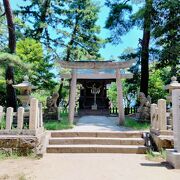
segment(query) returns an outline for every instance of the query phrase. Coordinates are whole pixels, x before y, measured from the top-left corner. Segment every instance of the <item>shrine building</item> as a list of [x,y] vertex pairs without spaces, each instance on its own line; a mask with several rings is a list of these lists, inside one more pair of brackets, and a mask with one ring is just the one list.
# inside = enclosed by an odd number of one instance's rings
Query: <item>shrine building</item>
[[72,125],[74,119],[75,107],[77,92],[77,84],[80,84],[80,95],[78,100],[79,106],[79,113],[84,114],[109,114],[109,100],[107,96],[107,86],[113,82],[117,82],[117,96],[119,120],[119,124],[122,125],[124,121],[125,117],[124,112],[123,97],[123,93],[121,79],[128,79],[133,77],[133,73],[127,73],[126,70],[127,68],[131,67],[135,60],[131,60],[122,62],[108,61],[59,61],[61,67],[67,69],[71,69],[71,73],[61,74],[61,78],[68,79],[70,80],[70,85],[69,108],[69,120]]

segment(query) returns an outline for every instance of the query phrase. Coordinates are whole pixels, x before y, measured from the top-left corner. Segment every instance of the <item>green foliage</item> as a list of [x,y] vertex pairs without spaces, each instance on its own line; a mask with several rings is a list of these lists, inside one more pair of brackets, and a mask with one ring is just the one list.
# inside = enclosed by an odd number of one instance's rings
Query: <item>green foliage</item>
[[177,73],[178,69],[178,65],[180,64],[180,59],[179,61],[180,55],[180,43],[179,38],[180,18],[179,14],[180,10],[180,1],[178,0],[167,0],[154,0],[154,5],[156,12],[157,16],[156,14],[155,22],[153,30],[153,35],[156,41],[156,46],[160,47],[159,54],[159,63],[157,67],[165,67],[170,66],[171,68],[171,76],[175,75]]
[[[0,19],[0,51],[5,50],[5,49],[7,42],[7,34],[6,21],[5,16],[1,16]],[[1,2],[0,3],[0,15],[2,15],[4,13]]]
[[167,96],[165,89],[164,90],[165,85],[162,79],[162,73],[164,73],[160,70],[152,70],[151,74],[150,72],[149,85],[149,94],[152,99],[153,104],[154,103],[157,103],[158,99],[162,99],[161,98],[165,99],[166,94]]
[[[73,1],[67,2],[68,9],[66,10],[65,15],[65,19],[63,23],[64,29],[63,29],[69,42],[68,42],[66,51],[65,60],[80,60],[80,59],[88,57],[96,59],[100,57],[100,55],[98,52],[103,42],[97,35],[100,33],[100,26],[95,25],[97,20],[98,20],[98,16],[99,8],[92,0],[76,0],[78,1]],[[70,33],[68,33],[67,28],[69,29]]]
[[34,93],[33,91],[31,95],[33,95],[31,96],[38,99],[40,103],[41,102],[44,108],[46,105],[46,101],[47,97],[51,95],[50,91],[44,90],[36,90]]
[[111,30],[111,36],[110,41],[118,44],[121,39],[121,36],[128,32],[132,26],[131,22],[127,15],[132,13],[132,6],[123,2],[116,1],[111,3],[111,2],[107,1],[109,2],[105,4],[109,7],[110,7],[110,11],[108,19],[106,21],[106,26],[104,26],[110,30]]
[[127,127],[131,128],[135,130],[148,130],[150,128],[150,124],[145,122],[138,122],[138,121],[133,119],[129,117],[126,117],[124,126]]
[[28,150],[14,149],[2,150],[4,149],[0,150],[0,160],[13,159],[17,159],[22,157],[26,157],[34,159],[38,157],[36,155],[33,151],[32,153],[32,150]]
[[69,124],[68,118],[68,114],[66,113],[61,113],[61,120],[60,122],[56,121],[49,121],[44,123],[44,125],[45,129],[50,130],[56,130],[69,129],[73,128],[73,126]]
[[[64,1],[50,0],[41,1],[41,0],[35,1],[29,1],[22,6],[17,10],[15,12],[18,18],[16,18],[18,23],[17,29],[23,34],[19,36],[21,39],[24,34],[27,37],[31,37],[42,42],[47,48],[47,52],[49,51],[57,57],[57,53],[55,53],[60,46],[61,48],[61,59],[65,59],[78,60],[87,57],[92,59],[100,56],[98,51],[101,46],[103,42],[97,35],[100,31],[100,27],[95,24],[98,18],[99,7],[91,0]],[[56,34],[56,36],[53,35]]]
[[19,66],[24,69],[26,70],[30,68],[30,65],[28,64],[25,65],[18,56],[14,54],[14,55],[7,53],[0,52],[0,63],[1,67],[6,67],[9,63],[13,64],[17,66]]
[[5,104],[6,99],[6,95],[5,90],[6,84],[5,80],[2,79],[1,81],[1,74],[0,76],[0,105],[4,107],[5,107],[6,102]]
[[[17,44],[17,54],[21,59],[24,63],[31,63],[32,65],[32,71],[29,73],[30,79],[33,85],[37,86],[40,89],[46,89],[51,90],[56,84],[53,79],[54,77],[54,75],[51,71],[50,73],[51,68],[52,70],[53,64],[49,62],[49,57],[44,57],[43,51],[41,43],[35,40],[30,38],[26,38],[26,39],[18,41]],[[19,73],[22,77],[23,72],[19,70],[20,73]]]
[[113,105],[114,106],[116,107],[117,105],[117,88],[116,83],[112,82],[114,83],[111,83],[110,87],[108,88],[107,95],[109,99]]
[[3,117],[0,122],[0,130],[3,129],[5,129],[6,123],[5,118]]

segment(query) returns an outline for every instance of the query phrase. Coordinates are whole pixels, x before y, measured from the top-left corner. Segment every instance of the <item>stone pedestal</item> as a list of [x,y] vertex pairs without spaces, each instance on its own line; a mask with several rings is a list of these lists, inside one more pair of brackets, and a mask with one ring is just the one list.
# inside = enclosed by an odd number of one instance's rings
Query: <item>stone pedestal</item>
[[176,168],[180,169],[180,89],[174,89],[172,92],[172,105],[173,115],[174,127],[173,131],[174,135],[174,150],[167,150],[167,161],[171,164]]

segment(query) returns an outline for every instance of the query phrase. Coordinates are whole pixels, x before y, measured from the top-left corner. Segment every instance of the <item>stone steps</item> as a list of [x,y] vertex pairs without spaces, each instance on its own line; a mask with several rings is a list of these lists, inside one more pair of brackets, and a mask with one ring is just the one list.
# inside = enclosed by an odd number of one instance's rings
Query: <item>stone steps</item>
[[67,137],[63,138],[50,138],[49,140],[49,144],[52,145],[57,145],[74,144],[91,144],[108,145],[144,145],[144,140],[141,138],[105,138],[87,137],[70,137],[66,138]]
[[47,153],[127,153],[140,154],[144,154],[146,151],[147,150],[145,146],[120,145],[49,145],[47,148]]
[[47,153],[132,153],[143,154],[145,153],[147,149],[144,145],[145,143],[143,138],[142,137],[142,132],[131,131],[119,132],[82,132],[60,131],[52,131],[49,139],[49,143],[47,147]]
[[51,132],[51,137],[97,137],[114,138],[142,138],[142,132],[136,131],[127,131],[115,132],[109,131],[111,132],[106,131],[98,132],[79,132],[63,131],[55,131]]

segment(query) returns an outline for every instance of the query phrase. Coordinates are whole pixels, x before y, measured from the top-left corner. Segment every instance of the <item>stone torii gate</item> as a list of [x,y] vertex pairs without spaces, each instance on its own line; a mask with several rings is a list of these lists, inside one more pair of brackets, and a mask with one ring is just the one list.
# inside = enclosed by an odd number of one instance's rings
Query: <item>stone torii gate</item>
[[[123,75],[125,78],[125,75],[120,73],[120,69],[125,69],[131,67],[135,60],[130,60],[128,61],[121,62],[105,61],[61,61],[59,62],[61,67],[63,68],[72,69],[70,77],[71,81],[70,86],[70,90],[69,109],[69,120],[70,124],[73,124],[74,118],[75,108],[76,88],[77,82],[77,78],[81,76],[82,78],[82,73],[81,75],[77,73],[77,69],[93,69],[97,70],[104,69],[113,69],[115,70],[115,74],[114,75],[106,74],[102,75],[102,74],[91,75],[95,77],[94,78],[98,79],[99,76],[100,80],[103,76],[105,76],[104,78],[111,76],[108,78],[114,78],[116,79],[117,89],[117,98],[119,114],[118,113],[119,121],[119,125],[123,125],[125,119],[123,101],[123,93],[121,79]],[[131,73],[131,77],[127,77],[129,78],[133,77]]]

